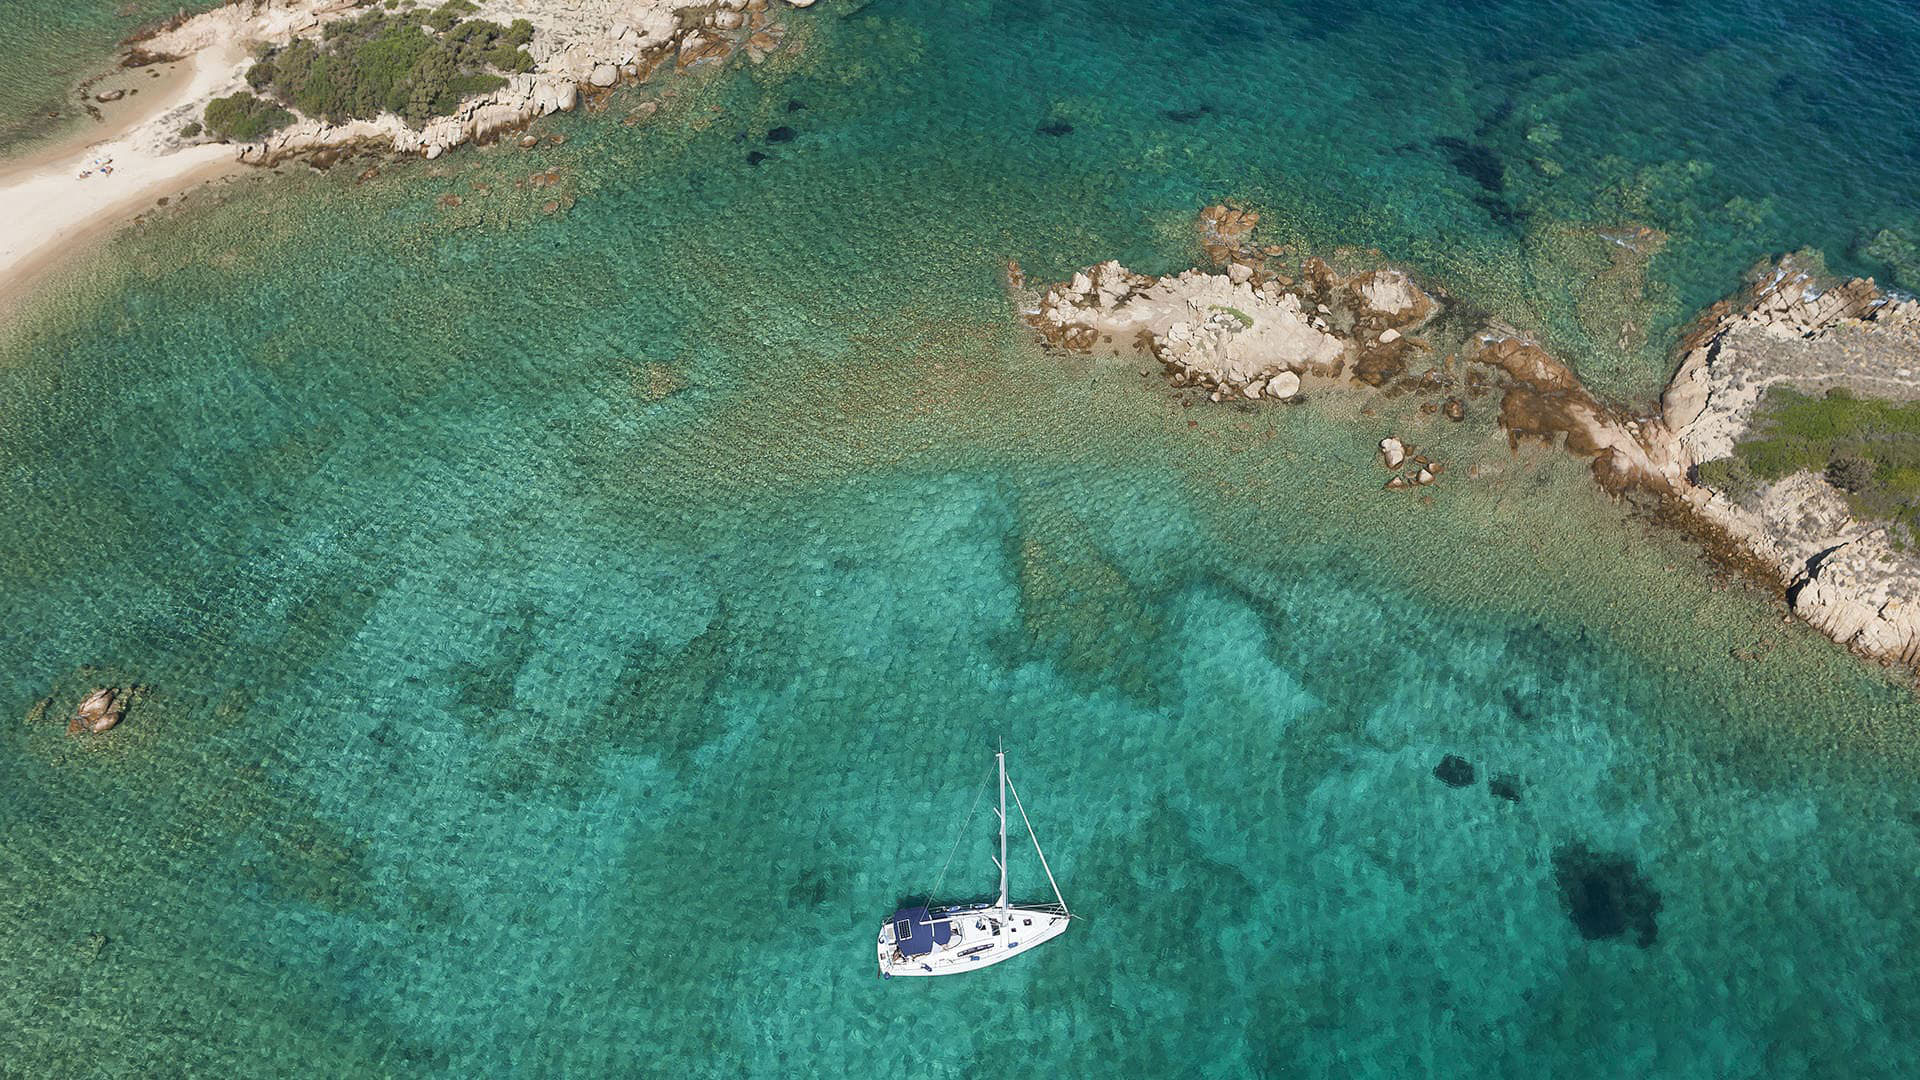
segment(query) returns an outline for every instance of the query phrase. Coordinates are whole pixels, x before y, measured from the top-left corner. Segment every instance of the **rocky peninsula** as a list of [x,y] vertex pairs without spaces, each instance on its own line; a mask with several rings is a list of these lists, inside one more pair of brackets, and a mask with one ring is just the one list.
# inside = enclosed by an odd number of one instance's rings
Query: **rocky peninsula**
[[[174,20],[126,43],[121,69],[169,72],[132,112],[58,151],[0,169],[0,204],[21,210],[0,224],[0,299],[18,291],[49,262],[80,239],[242,165],[270,165],[295,157],[371,149],[434,158],[463,143],[495,139],[548,114],[574,109],[583,95],[740,55],[757,64],[794,45],[779,15],[815,0],[453,0],[443,4],[402,1],[390,7],[361,0],[238,0],[209,12]],[[207,111],[214,102],[252,101],[261,58],[303,42],[320,43],[351,21],[390,17],[410,15],[429,27],[459,20],[517,25],[511,72],[459,73],[444,81],[436,101],[447,108],[409,119],[391,111],[356,110],[350,119],[305,115],[298,103],[264,102],[277,120],[271,130],[222,142]],[[118,101],[129,91],[83,89],[103,102]]]
[[[785,29],[769,9],[770,0],[476,0],[458,5],[461,15],[502,24],[523,20],[533,28],[525,50],[531,62],[529,70],[504,76],[504,85],[464,97],[452,111],[416,125],[394,112],[338,123],[294,112],[297,122],[236,148],[240,161],[270,164],[293,155],[344,146],[374,145],[433,158],[464,142],[482,141],[547,114],[574,109],[582,89],[606,89],[625,81],[644,81],[661,69],[683,69],[743,52],[757,63],[782,47]],[[325,39],[329,26],[364,16],[369,8],[356,0],[242,0],[167,28],[136,45],[141,56],[184,56],[243,43],[250,52]],[[250,62],[237,65],[222,93],[247,91]],[[183,118],[220,94],[184,104]],[[777,0],[785,8],[809,7],[815,0]]]
[[1889,401],[1920,401],[1920,300],[1891,295],[1867,279],[1832,282],[1804,257],[1791,256],[1752,272],[1748,289],[1706,312],[1683,346],[1683,359],[1663,398],[1663,416],[1690,465],[1692,482],[1680,490],[1697,515],[1726,531],[1778,578],[1795,613],[1831,637],[1870,657],[1920,666],[1920,552],[1897,539],[1896,526],[1857,517],[1840,489],[1824,473],[1803,469],[1745,491],[1703,481],[1697,465],[1726,459],[1752,428],[1764,393],[1778,386],[1818,395],[1836,391]]
[[[1818,394],[1837,388],[1883,400],[1920,401],[1920,301],[1889,294],[1869,280],[1831,281],[1803,256],[1767,263],[1751,274],[1749,288],[1705,312],[1683,343],[1678,370],[1658,406],[1624,407],[1599,401],[1569,366],[1519,329],[1482,317],[1473,326],[1443,325],[1465,315],[1402,268],[1380,266],[1343,274],[1322,260],[1253,241],[1258,213],[1223,205],[1206,208],[1198,223],[1201,245],[1212,265],[1153,278],[1109,261],[1062,282],[1030,288],[1014,264],[1009,279],[1026,320],[1049,345],[1074,352],[1146,353],[1158,361],[1167,384],[1193,402],[1262,404],[1298,401],[1305,388],[1348,388],[1424,399],[1419,409],[1463,421],[1468,398],[1498,393],[1498,422],[1512,443],[1544,439],[1590,461],[1595,478],[1611,492],[1643,495],[1709,542],[1709,549],[1778,586],[1797,615],[1863,657],[1920,666],[1920,554],[1898,541],[1895,526],[1858,517],[1843,492],[1821,471],[1801,470],[1736,493],[1702,479],[1700,465],[1726,458],[1757,423],[1763,393],[1778,385]],[[1391,488],[1430,484],[1443,467],[1411,453],[1390,431],[1380,442]]]

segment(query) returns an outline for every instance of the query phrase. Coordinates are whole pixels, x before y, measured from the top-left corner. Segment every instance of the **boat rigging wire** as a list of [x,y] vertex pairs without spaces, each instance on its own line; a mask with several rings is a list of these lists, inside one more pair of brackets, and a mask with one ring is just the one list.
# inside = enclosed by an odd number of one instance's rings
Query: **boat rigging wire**
[[1049,882],[1055,893],[1057,902],[1064,913],[1068,910],[1060,891],[1026,812],[1017,791],[1009,777],[1006,784],[1014,796],[1016,805],[1027,828]]
[[930,903],[938,895],[941,885],[962,840],[984,794],[987,785],[983,780],[968,814],[956,836],[953,844],[932,889],[927,896]]

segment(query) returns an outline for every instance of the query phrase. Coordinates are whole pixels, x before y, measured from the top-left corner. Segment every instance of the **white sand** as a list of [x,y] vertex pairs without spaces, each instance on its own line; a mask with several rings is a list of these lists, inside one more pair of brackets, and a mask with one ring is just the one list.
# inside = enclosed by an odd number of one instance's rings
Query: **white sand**
[[[206,180],[241,167],[236,160],[237,146],[220,144],[180,145],[175,133],[198,113],[198,103],[240,81],[246,57],[243,48],[210,48],[181,61],[192,66],[191,75],[156,102],[132,113],[97,141],[61,154],[36,154],[27,162],[0,168],[0,301],[14,301],[55,262],[81,244],[152,206],[162,197],[174,196]],[[94,163],[111,159],[112,173],[104,175]],[[91,168],[93,173],[82,180],[78,174]]]
[[[204,182],[245,167],[238,157],[244,149],[258,162],[290,152],[362,141],[389,143],[396,152],[418,152],[430,158],[467,140],[575,106],[577,86],[634,63],[650,50],[669,53],[694,37],[721,42],[720,16],[738,14],[697,0],[487,0],[483,13],[505,24],[524,15],[539,29],[532,47],[538,69],[513,76],[505,89],[466,101],[456,115],[437,119],[417,131],[396,115],[336,126],[306,119],[251,147],[184,143],[178,133],[212,98],[244,89],[250,46],[261,41],[280,43],[361,12],[360,0],[246,0],[199,14],[143,43],[154,52],[185,57],[190,74],[134,83],[145,92],[136,107],[130,95],[107,109],[107,121],[85,147],[50,148],[0,165],[0,320],[19,308],[17,298],[44,278],[53,263],[159,202]],[[699,29],[681,28],[680,15],[701,12]],[[111,162],[111,174],[98,171],[101,162]],[[736,18],[731,34],[746,33]]]

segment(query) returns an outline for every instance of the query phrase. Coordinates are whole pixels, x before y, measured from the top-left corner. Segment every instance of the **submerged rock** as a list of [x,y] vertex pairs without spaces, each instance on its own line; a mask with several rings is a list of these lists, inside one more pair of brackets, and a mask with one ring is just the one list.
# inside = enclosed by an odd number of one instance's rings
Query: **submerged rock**
[[1509,774],[1499,774],[1490,778],[1488,786],[1490,794],[1494,797],[1517,803],[1521,800],[1521,793],[1520,782],[1518,778]]
[[1586,941],[1619,937],[1631,930],[1639,947],[1648,948],[1657,937],[1657,916],[1662,906],[1661,896],[1628,856],[1595,852],[1578,842],[1561,846],[1551,855],[1555,877],[1567,914]]
[[1454,788],[1459,788],[1471,785],[1476,777],[1474,766],[1464,758],[1447,753],[1433,771],[1433,775],[1448,786]]

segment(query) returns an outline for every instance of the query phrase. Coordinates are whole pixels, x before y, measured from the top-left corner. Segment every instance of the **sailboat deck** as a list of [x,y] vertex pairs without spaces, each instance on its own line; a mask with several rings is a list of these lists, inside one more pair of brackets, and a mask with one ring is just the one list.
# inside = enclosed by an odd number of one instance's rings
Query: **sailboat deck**
[[1020,949],[1033,947],[1065,931],[1071,918],[1055,906],[1002,908],[990,905],[959,909],[933,909],[929,920],[947,927],[949,938],[925,953],[911,956],[903,955],[892,921],[882,929],[878,945],[880,970],[884,975],[913,976],[935,975],[990,965],[1015,956]]

